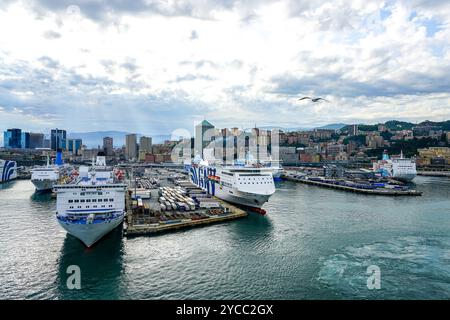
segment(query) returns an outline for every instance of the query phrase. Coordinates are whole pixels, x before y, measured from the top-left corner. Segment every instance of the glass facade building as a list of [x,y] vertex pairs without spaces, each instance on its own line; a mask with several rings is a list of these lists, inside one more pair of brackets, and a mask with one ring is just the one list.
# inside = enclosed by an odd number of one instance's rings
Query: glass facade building
[[55,151],[59,149],[64,150],[67,148],[66,131],[67,130],[53,129],[51,131],[51,135],[50,139],[51,143],[51,149]]
[[22,132],[21,135],[21,148],[24,149],[29,149],[30,147],[30,133],[28,132]]
[[21,139],[22,141],[22,133],[21,129],[18,129],[14,128],[12,129],[8,129],[8,130],[4,132],[4,147],[7,148],[21,148],[22,146]]
[[82,139],[68,139],[67,142],[67,150],[73,154],[78,155],[80,150],[81,150],[82,144]]

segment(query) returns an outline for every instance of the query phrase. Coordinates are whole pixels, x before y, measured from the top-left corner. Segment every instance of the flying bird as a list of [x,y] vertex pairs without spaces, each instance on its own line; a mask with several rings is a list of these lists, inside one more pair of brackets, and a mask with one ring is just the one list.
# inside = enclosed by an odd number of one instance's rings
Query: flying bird
[[303,97],[297,100],[299,100],[299,101],[308,99],[312,101],[313,103],[317,102],[321,100],[328,102],[329,102],[329,101],[323,98],[319,97],[313,97],[313,98],[305,96],[306,97]]

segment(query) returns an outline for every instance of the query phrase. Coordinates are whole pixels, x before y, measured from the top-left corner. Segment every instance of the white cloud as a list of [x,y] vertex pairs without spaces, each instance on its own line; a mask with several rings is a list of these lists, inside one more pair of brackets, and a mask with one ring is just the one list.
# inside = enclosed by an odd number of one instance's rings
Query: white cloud
[[[190,125],[196,120],[207,117],[220,126],[251,126],[256,122],[261,125],[310,126],[329,122],[376,121],[398,118],[415,121],[430,119],[439,120],[450,117],[449,97],[450,69],[450,24],[444,13],[450,11],[450,5],[446,1],[414,2],[346,1],[219,1],[135,1],[62,1],[54,2],[43,0],[31,2],[12,2],[0,11],[0,30],[15,30],[0,33],[0,103],[4,113],[17,108],[34,119],[34,126],[49,126],[58,121],[72,130],[126,128],[136,125],[146,132],[156,133]],[[298,104],[296,95],[325,95],[333,103],[316,105]],[[5,127],[13,125],[29,127],[29,117],[0,118],[0,126]],[[72,121],[77,114],[80,121]]]

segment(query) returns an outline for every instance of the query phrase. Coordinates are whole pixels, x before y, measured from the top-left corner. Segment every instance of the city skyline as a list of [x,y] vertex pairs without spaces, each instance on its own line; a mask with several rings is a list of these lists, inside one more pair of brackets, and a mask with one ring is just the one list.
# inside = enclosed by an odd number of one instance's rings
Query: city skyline
[[[101,148],[102,144],[105,151],[105,139],[109,139],[111,147],[117,148],[126,147],[127,136],[133,136],[139,146],[143,140],[145,146],[151,145],[152,141],[157,144],[165,143],[167,141],[177,141],[188,138],[193,138],[199,135],[198,129],[202,123],[206,123],[206,125],[219,130],[228,129],[230,132],[239,131],[249,132],[256,128],[264,130],[278,130],[287,134],[301,134],[316,131],[334,131],[338,134],[340,131],[349,132],[351,136],[358,135],[366,131],[381,131],[385,130],[401,132],[408,131],[412,133],[415,130],[419,131],[428,130],[439,130],[443,129],[445,133],[450,125],[450,120],[439,122],[434,122],[426,121],[419,123],[404,122],[396,120],[391,120],[374,124],[366,124],[362,123],[354,124],[334,123],[319,127],[303,128],[283,128],[271,126],[247,128],[230,127],[226,128],[215,126],[205,119],[197,123],[192,133],[184,130],[175,130],[171,134],[161,135],[149,135],[136,132],[104,131],[97,131],[80,133],[72,132],[63,129],[56,129],[65,133],[67,131],[67,141],[71,143],[77,142],[79,146],[83,145],[89,148]],[[0,135],[0,145],[5,145],[3,138],[7,131],[21,131],[22,139],[25,134],[36,144],[35,139],[42,139],[42,144],[46,141],[50,144],[54,129],[50,130],[51,134],[45,134],[41,132],[28,132],[22,128],[9,128],[4,131],[4,135]],[[421,137],[428,136],[428,133],[424,133]],[[362,131],[358,131],[360,127],[365,127]],[[17,143],[25,143],[20,141]],[[66,150],[66,147],[61,148]]]
[[[449,19],[450,5],[444,1],[423,2],[383,1],[348,1],[333,5],[325,1],[304,2],[294,1],[254,1],[248,4],[211,1],[155,4],[116,2],[57,1],[8,1],[0,10],[0,27],[17,31],[0,35],[0,128],[27,127],[31,132],[63,127],[75,132],[101,131],[111,129],[153,135],[167,133],[179,128],[190,130],[205,117],[220,127],[253,127],[255,122],[260,126],[303,127],[333,123],[375,123],[393,119],[415,122],[426,120],[440,121],[450,118],[448,89],[450,64],[450,34]],[[322,96],[331,102],[312,103],[298,100],[303,95]]]

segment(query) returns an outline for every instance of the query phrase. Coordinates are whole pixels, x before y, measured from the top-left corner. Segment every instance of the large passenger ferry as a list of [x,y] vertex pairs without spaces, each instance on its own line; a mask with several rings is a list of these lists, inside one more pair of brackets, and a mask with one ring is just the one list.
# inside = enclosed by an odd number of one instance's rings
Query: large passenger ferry
[[62,154],[59,150],[54,164],[50,164],[49,158],[47,156],[47,165],[31,169],[31,181],[35,186],[37,191],[48,191],[52,190],[54,186],[62,179],[70,175],[73,170],[71,166],[63,163],[62,158]]
[[239,166],[210,166],[206,161],[200,160],[196,160],[189,164],[184,165],[189,174],[191,181],[198,186],[205,190],[210,194],[215,196],[225,201],[253,208],[261,208],[275,192],[274,180],[271,172],[262,168]]
[[90,168],[85,166],[79,168],[79,175],[74,183],[57,185],[53,188],[57,195],[57,209],[56,216],[59,223],[67,232],[81,240],[86,246],[90,247],[105,235],[116,227],[123,221],[125,206],[125,198],[126,186],[120,179],[121,175],[111,168],[106,166],[105,156],[101,155],[97,157],[96,164]]
[[4,160],[0,159],[0,183],[3,182],[7,182],[16,178],[17,178],[17,163],[14,161]]
[[373,164],[373,171],[379,173],[383,176],[390,177],[402,181],[408,182],[413,180],[417,176],[416,163],[415,159],[409,159],[403,157],[403,153],[402,151],[400,157],[391,159],[385,150],[381,160]]

